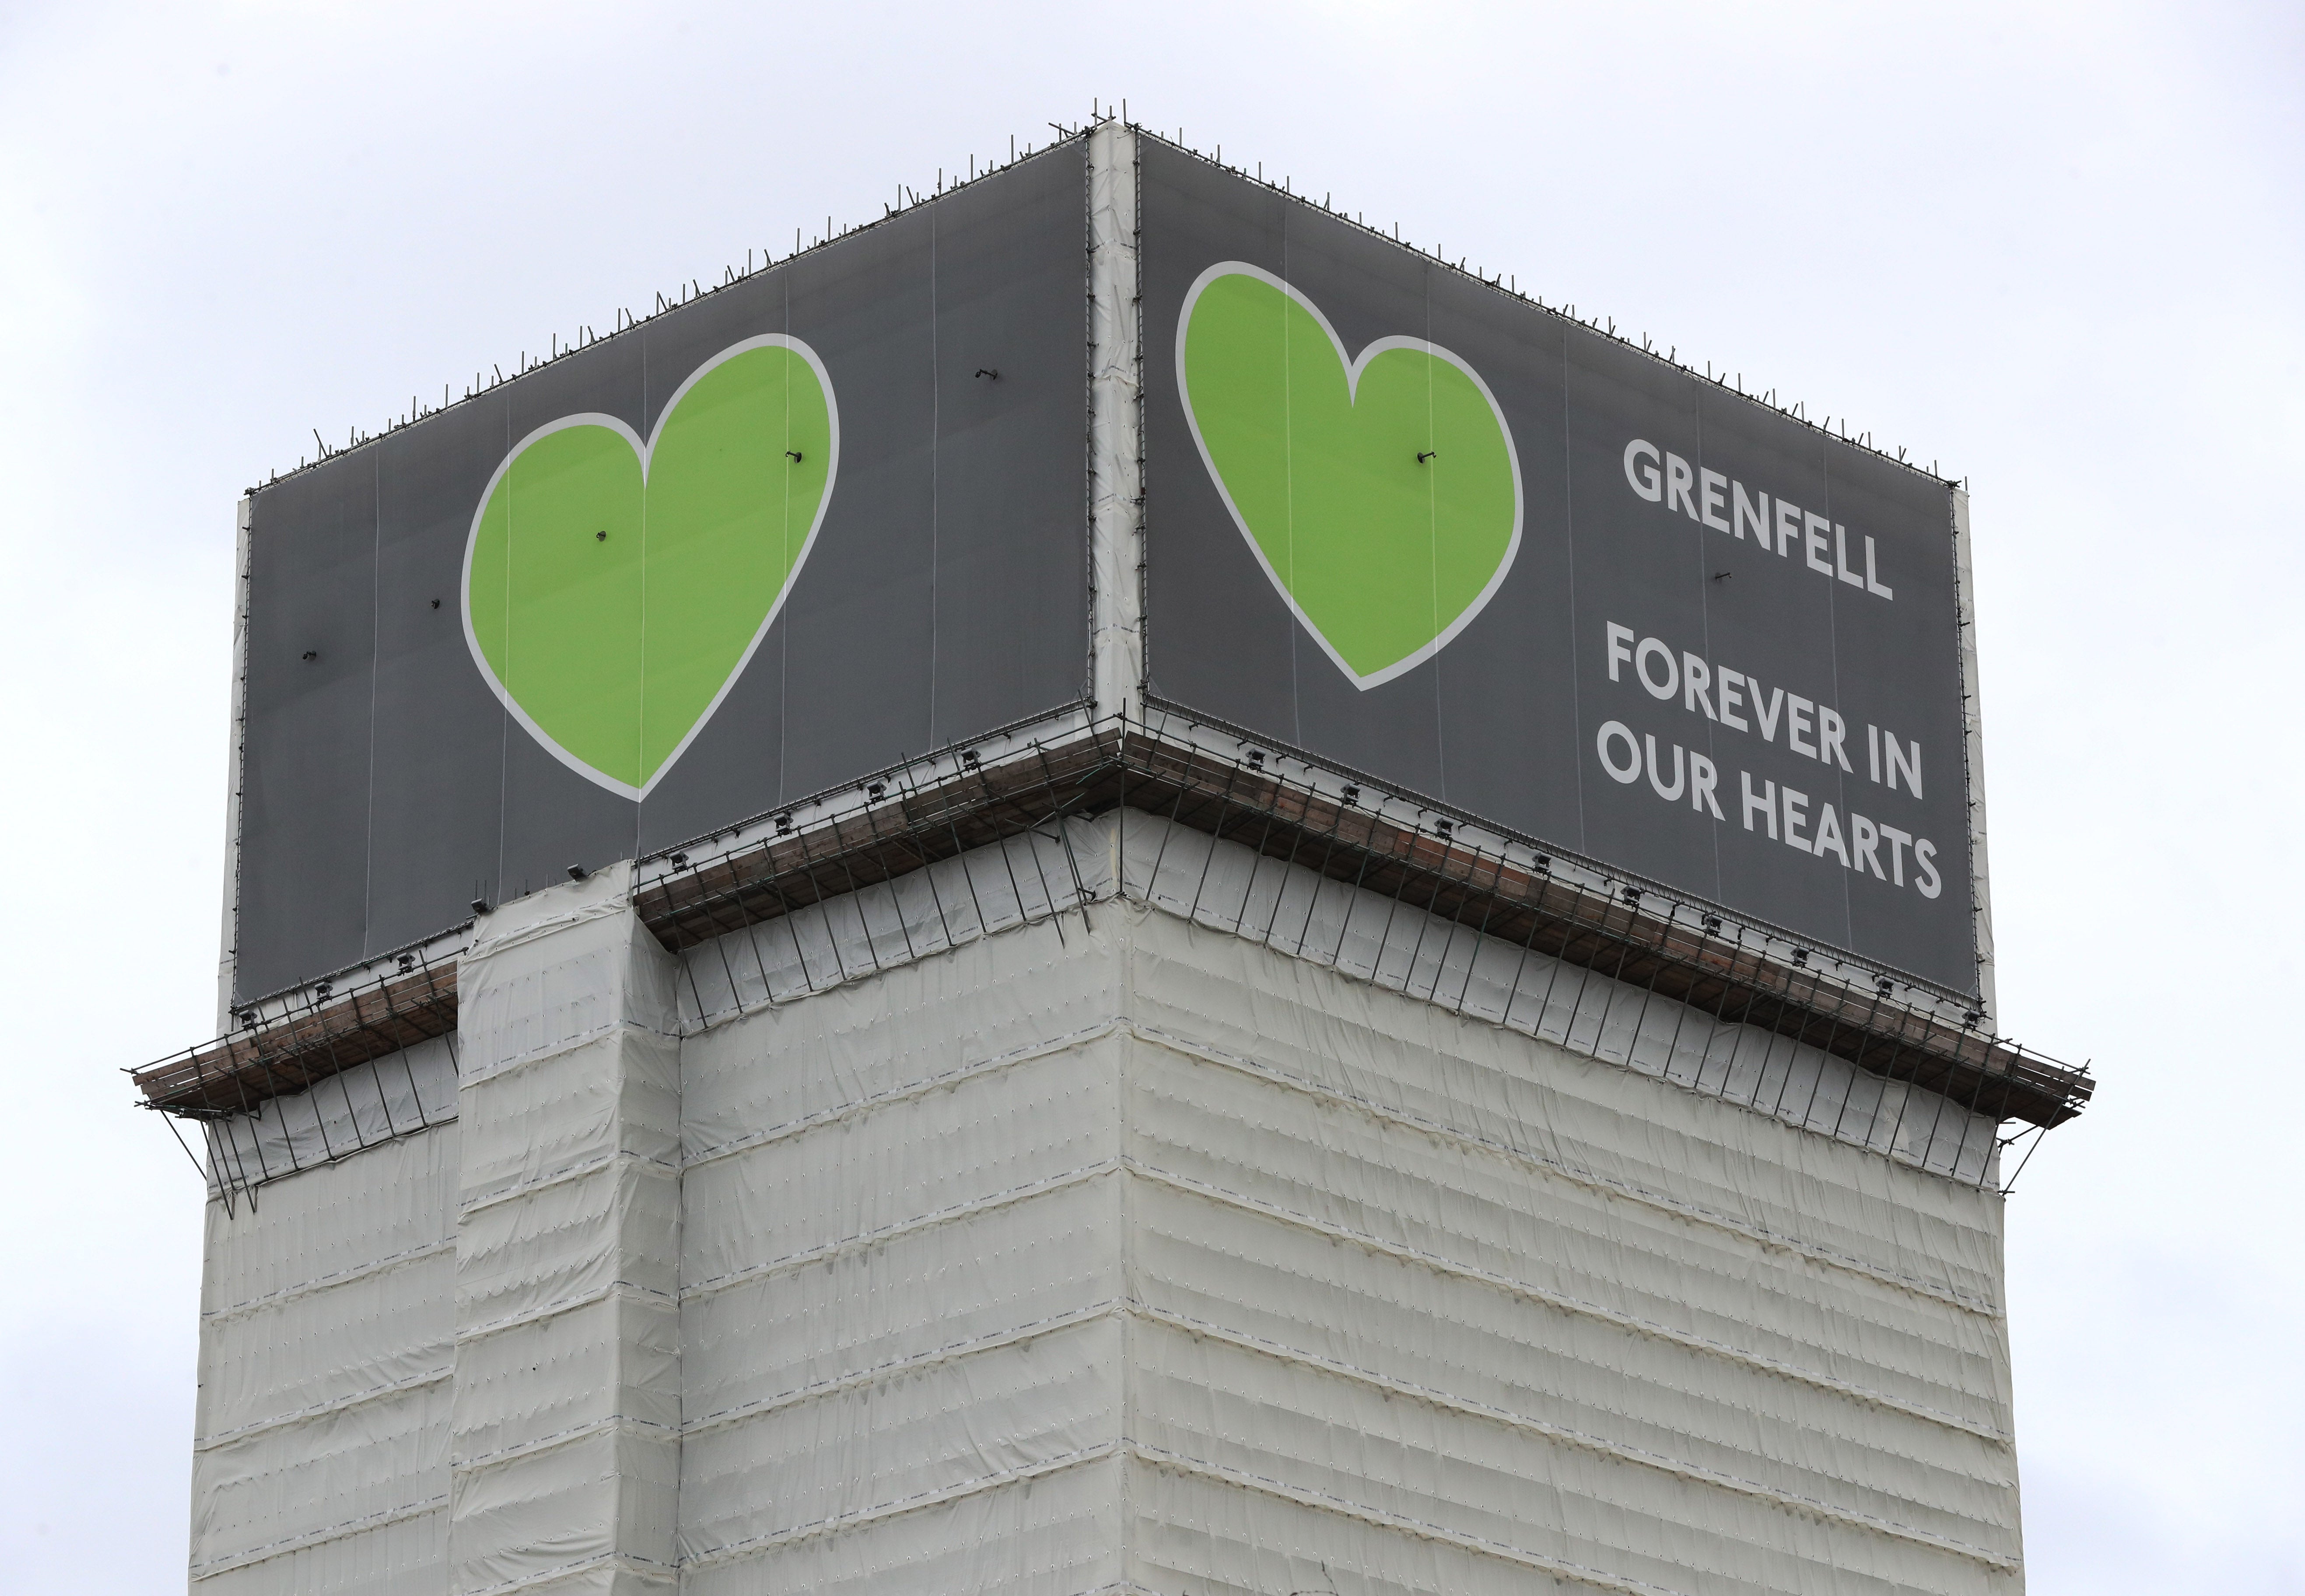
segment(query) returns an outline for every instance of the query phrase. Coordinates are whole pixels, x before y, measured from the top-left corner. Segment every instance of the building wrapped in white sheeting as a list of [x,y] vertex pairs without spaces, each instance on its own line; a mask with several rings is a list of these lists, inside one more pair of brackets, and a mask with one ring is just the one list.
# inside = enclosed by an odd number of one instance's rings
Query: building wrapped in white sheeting
[[[308,1168],[211,1201],[191,1583],[197,1592],[1507,1592],[1529,1584],[1629,1592],[1998,1592],[2022,1588],[1998,1189],[1915,1130],[1969,1115],[1918,1087],[1875,1091],[1860,1073],[1584,979],[1543,1023],[1429,998],[1446,929],[1426,912],[1380,901],[1357,967],[1292,955],[1238,929],[1322,879],[1130,809],[944,861],[936,884],[986,911],[950,945],[892,958],[886,945],[929,871],[671,955],[638,923],[629,866],[485,915],[461,955],[456,1033],[393,1057],[434,1122],[327,1162],[319,1125],[360,1089],[335,1080],[270,1104],[265,1134],[305,1142]],[[727,971],[766,969],[761,948],[833,965],[846,927],[849,978],[793,998],[731,991]],[[1691,1090],[1695,1067],[1742,1044],[1733,1091]],[[1972,1125],[1964,1160],[1996,1145]]]
[[[718,832],[474,910],[471,922],[268,998],[237,997],[229,899],[222,1038],[136,1073],[145,1102],[199,1128],[208,1184],[189,1587],[195,1596],[1515,1596],[1534,1590],[1666,1596],[2018,1596],[2024,1579],[2003,1261],[2005,1148],[2080,1113],[2092,1082],[1995,1037],[1970,613],[1960,600],[1963,736],[1931,780],[1971,828],[1961,854],[1975,987],[1951,986],[1592,859],[1161,699],[1144,675],[1145,330],[1140,324],[1137,131],[1110,121],[1078,134],[1085,175],[1087,654],[1079,700]],[[1828,868],[1782,847],[1767,805],[1772,868]],[[1953,557],[1966,562],[1966,497],[1954,497]]]

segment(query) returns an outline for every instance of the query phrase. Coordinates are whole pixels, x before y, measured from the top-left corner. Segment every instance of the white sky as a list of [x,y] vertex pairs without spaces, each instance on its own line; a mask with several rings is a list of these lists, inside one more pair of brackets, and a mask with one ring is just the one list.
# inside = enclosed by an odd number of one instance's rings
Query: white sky
[[183,1580],[201,1201],[191,1167],[115,1072],[209,1034],[225,777],[232,502],[242,485],[488,367],[807,228],[878,217],[883,200],[1119,96],[1135,115],[1541,291],[1732,370],[1972,480],[2003,1023],[2029,1046],[2097,1066],[2102,1103],[2048,1140],[2011,1202],[2009,1270],[2032,1596],[2305,1592],[2305,1250],[2298,1242],[2300,760],[2297,610],[2305,582],[2305,8],[1968,5],[981,5],[42,4],[0,4],[0,671],[8,870],[0,958],[9,1024],[0,1202],[0,1565],[12,1589],[143,1593]]

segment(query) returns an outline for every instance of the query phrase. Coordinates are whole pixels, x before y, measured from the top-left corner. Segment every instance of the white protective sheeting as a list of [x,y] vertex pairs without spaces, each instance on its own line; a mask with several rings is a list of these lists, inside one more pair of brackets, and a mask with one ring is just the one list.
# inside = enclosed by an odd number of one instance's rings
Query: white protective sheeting
[[1397,991],[1606,1059],[1967,1181],[1988,1181],[1997,1167],[1996,1125],[1940,1096],[1868,1074],[1814,1047],[1711,1015],[1390,898],[1135,811],[1029,833],[716,939],[685,955],[678,988],[683,1025],[691,1031],[882,972],[1121,894]]
[[1125,1295],[1118,1153],[1119,1057],[1110,946],[1074,916],[996,937],[691,1038],[683,1053],[685,1210],[682,1280],[686,1395],[680,1524],[685,1577],[692,1591],[948,1589],[956,1565],[981,1571],[971,1589],[1067,1592],[1103,1587],[1120,1576],[1114,1449],[1120,1426],[1119,1304]]
[[1997,1193],[1955,1136],[1910,1132],[1950,1107],[1534,956],[1504,965],[1448,921],[1127,811],[985,850],[670,959],[629,914],[626,870],[539,895],[484,919],[462,971],[457,1119],[260,1188],[256,1207],[212,1205],[193,1572],[199,1592],[870,1593],[1521,1592],[1538,1575],[1574,1589],[1676,1592],[2020,1591]]
[[457,1111],[457,1082],[453,1041],[446,1037],[428,1040],[327,1077],[303,1091],[270,1099],[254,1114],[207,1122],[208,1170],[212,1191],[235,1191],[353,1155],[377,1144],[453,1120]]
[[1033,831],[973,850],[851,894],[838,896],[704,944],[685,956],[677,989],[684,1025],[693,1030],[897,967],[1077,908],[1111,889],[1104,829],[1077,820],[1066,827]]
[[[2003,1326],[1980,1295],[1998,1279],[1998,1200],[1726,1105],[1518,1040],[1154,915],[1139,930],[1131,959],[1136,1031],[1162,1034],[1131,1055],[1128,1107],[1136,1315],[1161,1326],[1135,1341],[1136,1438],[1164,1461],[1158,1476],[1276,1481],[1370,1524],[1410,1521],[1527,1555],[1527,1567],[1592,1568],[1666,1590],[1993,1590],[2018,1551]],[[1221,1574],[1181,1564],[1143,1578],[1156,1590]],[[1757,1239],[1766,1234],[1808,1244],[1807,1258]]]
[[1143,530],[1142,304],[1139,285],[1137,154],[1134,130],[1110,121],[1093,130],[1089,138],[1090,412],[1089,419],[1092,707],[1108,717],[1142,706],[1144,541]]
[[1965,1180],[1988,1179],[1997,1151],[1995,1124],[1934,1094],[1888,1082],[1809,1046],[1748,1026],[1720,1023],[1702,1011],[1545,955],[1385,896],[1135,811],[1103,823],[1110,856],[1101,868],[1088,858],[1085,838],[1075,850],[1084,879],[1119,879],[1126,896],[1467,1015],[1501,1024],[1587,1056],[1615,1062]]
[[204,1596],[263,1596],[285,1591],[344,1596],[431,1596],[439,1592],[449,1491],[447,1422],[454,1371],[454,1235],[458,1129],[453,1122],[263,1187],[253,1203],[209,1201],[193,1479],[191,1588]]
[[[711,1027],[685,1044],[683,1570],[694,1590],[946,1589],[963,1558],[980,1591],[1525,1590],[1533,1573],[1593,1588],[1644,1591],[2009,1591],[2020,1584],[1995,1193],[1913,1167],[1929,1146],[1895,1130],[1902,1100],[1824,1058],[1706,1024],[1578,972],[1490,970],[1448,923],[1133,814],[1071,827],[1067,853],[1096,904]],[[1743,1083],[1744,1105],[1686,1085],[1703,1062]],[[1272,952],[1291,916],[1316,958]],[[1918,1092],[1904,1118],[1951,1112]]]
[[674,1584],[673,1521],[677,1487],[680,1356],[675,1271],[679,1236],[678,1068],[671,960],[629,912],[629,864],[483,915],[459,970],[463,1162],[456,1245],[455,1385],[451,1440],[453,1494],[447,1590],[457,1592],[668,1591]]

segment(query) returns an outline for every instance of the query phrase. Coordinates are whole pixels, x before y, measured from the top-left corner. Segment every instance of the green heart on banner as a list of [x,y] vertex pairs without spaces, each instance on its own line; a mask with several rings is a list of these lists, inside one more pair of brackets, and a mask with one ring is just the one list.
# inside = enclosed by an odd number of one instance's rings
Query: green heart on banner
[[1510,570],[1520,539],[1523,500],[1516,453],[1502,414],[1481,377],[1457,354],[1421,339],[1395,336],[1373,341],[1353,361],[1318,308],[1284,280],[1250,264],[1228,260],[1207,268],[1186,295],[1176,335],[1178,385],[1200,453],[1236,523],[1283,598],[1341,671],[1363,691],[1394,678],[1436,654],[1480,613]]
[[621,420],[595,412],[564,417],[523,437],[497,470],[474,515],[464,561],[464,605],[466,638],[475,661],[508,710],[558,760],[598,785],[635,800],[645,796],[717,709],[790,591],[821,522],[838,470],[838,421],[829,378],[815,352],[801,341],[775,334],[743,341],[710,359],[674,393],[645,443]]

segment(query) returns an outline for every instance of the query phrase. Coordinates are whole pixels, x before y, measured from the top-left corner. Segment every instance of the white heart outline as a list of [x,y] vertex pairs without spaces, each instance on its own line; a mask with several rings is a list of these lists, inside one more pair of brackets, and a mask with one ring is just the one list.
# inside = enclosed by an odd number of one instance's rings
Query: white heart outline
[[[1297,619],[1346,677],[1363,692],[1391,680],[1434,657],[1484,610],[1515,563],[1521,542],[1525,500],[1516,445],[1501,407],[1476,369],[1453,352],[1425,340],[1397,335],[1374,340],[1356,358],[1348,358],[1340,338],[1317,305],[1284,278],[1246,261],[1226,260],[1209,267],[1192,283],[1179,311],[1176,340],[1176,369],[1180,402],[1201,457],[1236,526],[1275,589]],[[1357,379],[1371,359],[1395,348],[1420,351],[1453,365],[1474,383],[1492,408],[1504,442],[1512,475],[1514,500],[1512,529],[1508,547],[1485,587],[1448,626],[1418,649],[1383,669],[1363,676],[1347,662],[1289,590],[1236,505],[1202,435],[1192,403],[1186,368],[1186,340],[1197,299],[1219,276],[1244,275],[1281,291],[1311,315],[1327,335],[1347,375],[1348,400],[1357,402]]]
[[[740,341],[704,361],[676,387],[663,406],[646,441],[619,418],[598,412],[580,412],[563,417],[531,431],[509,449],[484,488],[467,535],[459,604],[468,649],[479,672],[505,709],[559,762],[596,785],[636,802],[643,800],[674,767],[715,714],[745,668],[796,584],[833,496],[838,471],[839,424],[837,401],[829,374],[809,344],[787,335],[771,333]],[[471,613],[471,576],[481,524],[500,480],[532,443],[556,431],[579,426],[602,426],[623,436],[639,460],[645,488],[654,446],[665,424],[693,386],[717,367],[742,354],[762,348],[784,348],[800,356],[816,375],[826,402],[829,425],[828,464],[816,514],[779,590],[747,645],[715,694],[677,744],[638,788],[603,773],[564,748],[522,709],[489,663],[477,641]]]

